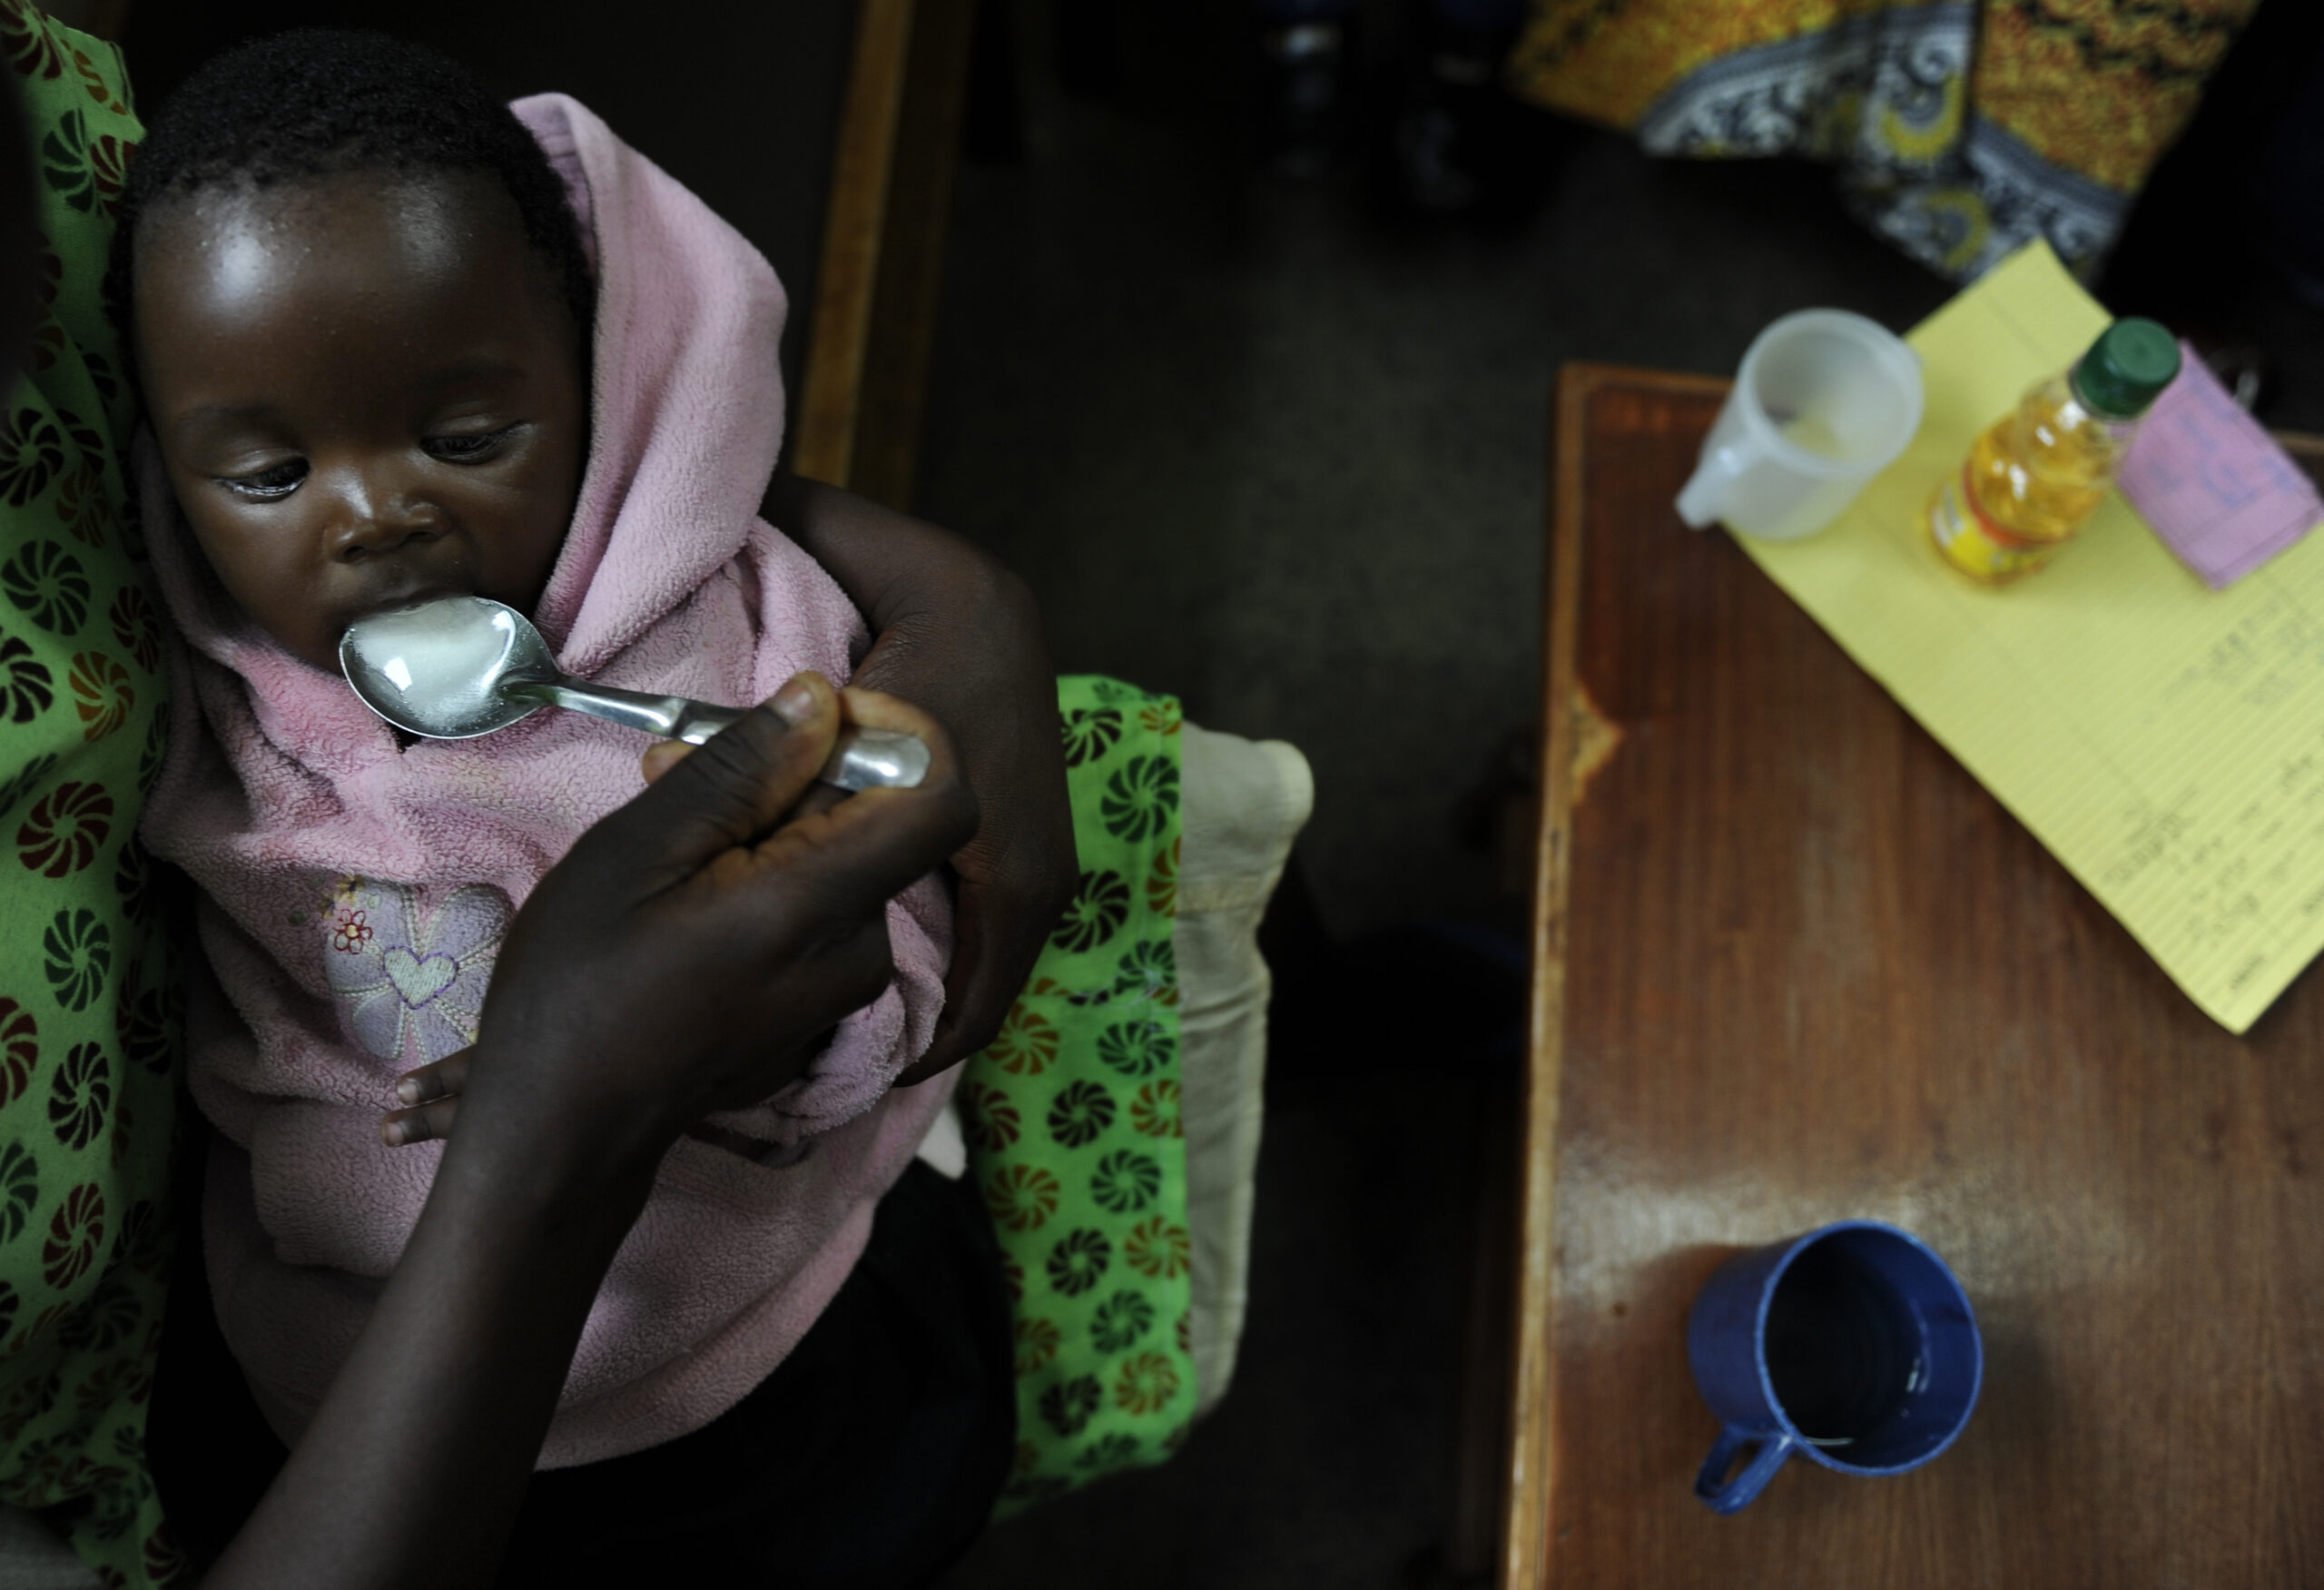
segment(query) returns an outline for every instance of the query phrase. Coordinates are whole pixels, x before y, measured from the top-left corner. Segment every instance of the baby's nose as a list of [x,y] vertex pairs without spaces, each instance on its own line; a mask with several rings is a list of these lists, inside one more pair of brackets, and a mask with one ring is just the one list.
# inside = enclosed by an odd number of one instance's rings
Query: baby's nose
[[369,557],[392,553],[412,545],[435,539],[444,529],[442,515],[436,506],[393,490],[371,490],[359,485],[345,495],[333,533],[333,554],[340,561],[353,562]]

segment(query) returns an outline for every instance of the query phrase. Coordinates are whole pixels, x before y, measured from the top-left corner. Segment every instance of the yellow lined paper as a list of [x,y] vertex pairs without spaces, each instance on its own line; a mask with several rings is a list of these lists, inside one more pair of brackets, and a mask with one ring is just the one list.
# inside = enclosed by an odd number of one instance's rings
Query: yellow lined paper
[[1921,518],[1938,480],[1960,466],[1976,435],[2039,380],[2069,366],[2109,321],[2043,243],[2008,260],[1910,334],[1927,383],[1924,424],[1911,447],[1832,528],[1800,543],[1737,540],[1746,551],[2092,890],[2201,1008],[2233,1032],[2244,1032],[2324,945],[2324,536],[2311,535],[2226,591],[2213,592],[2177,562],[2116,494],[2046,570],[2007,588],[1980,588],[1941,563]]

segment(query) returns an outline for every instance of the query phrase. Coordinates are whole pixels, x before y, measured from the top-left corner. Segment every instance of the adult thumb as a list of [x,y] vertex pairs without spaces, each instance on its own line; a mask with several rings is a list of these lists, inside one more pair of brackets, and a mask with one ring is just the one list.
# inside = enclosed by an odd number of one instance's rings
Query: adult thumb
[[635,798],[589,832],[584,842],[601,844],[614,854],[646,861],[660,885],[692,875],[723,852],[754,843],[771,832],[810,788],[830,755],[842,723],[838,696],[827,678],[809,670],[795,676],[766,702],[684,756]]

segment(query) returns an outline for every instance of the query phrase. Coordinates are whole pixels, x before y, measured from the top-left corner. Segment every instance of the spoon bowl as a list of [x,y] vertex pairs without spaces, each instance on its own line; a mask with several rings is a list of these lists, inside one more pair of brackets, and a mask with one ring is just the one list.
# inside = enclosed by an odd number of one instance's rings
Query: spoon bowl
[[548,704],[545,701],[515,699],[502,693],[509,682],[547,682],[559,676],[552,656],[535,626],[505,604],[472,595],[432,599],[366,616],[348,629],[338,648],[343,674],[357,696],[380,717],[405,732],[429,738],[471,738],[508,727]]
[[[537,629],[512,607],[478,596],[455,594],[367,615],[346,630],[338,647],[342,672],[356,695],[377,715],[398,729],[426,738],[468,739],[507,728],[546,706],[556,706],[667,737],[699,745],[744,716],[746,710],[596,685],[563,673]],[[926,745],[911,735],[879,729],[844,727],[820,779],[846,790],[919,785],[931,762]]]

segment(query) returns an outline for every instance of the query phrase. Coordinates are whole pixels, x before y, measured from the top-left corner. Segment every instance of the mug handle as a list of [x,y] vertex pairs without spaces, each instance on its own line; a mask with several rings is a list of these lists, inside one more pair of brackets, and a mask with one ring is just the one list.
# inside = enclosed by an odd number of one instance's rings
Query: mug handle
[[1700,459],[1698,468],[1679,495],[1674,505],[1679,517],[1690,528],[1702,529],[1718,518],[1728,491],[1747,468],[1750,458],[1745,448],[1729,445],[1705,452]]
[[[1742,1509],[1758,1496],[1788,1457],[1795,1442],[1789,1434],[1760,1432],[1729,1425],[1712,1447],[1699,1474],[1695,1486],[1695,1495],[1716,1513],[1728,1516]],[[1757,1443],[1760,1447],[1742,1473],[1730,1482],[1720,1484],[1720,1477],[1743,1446]]]

